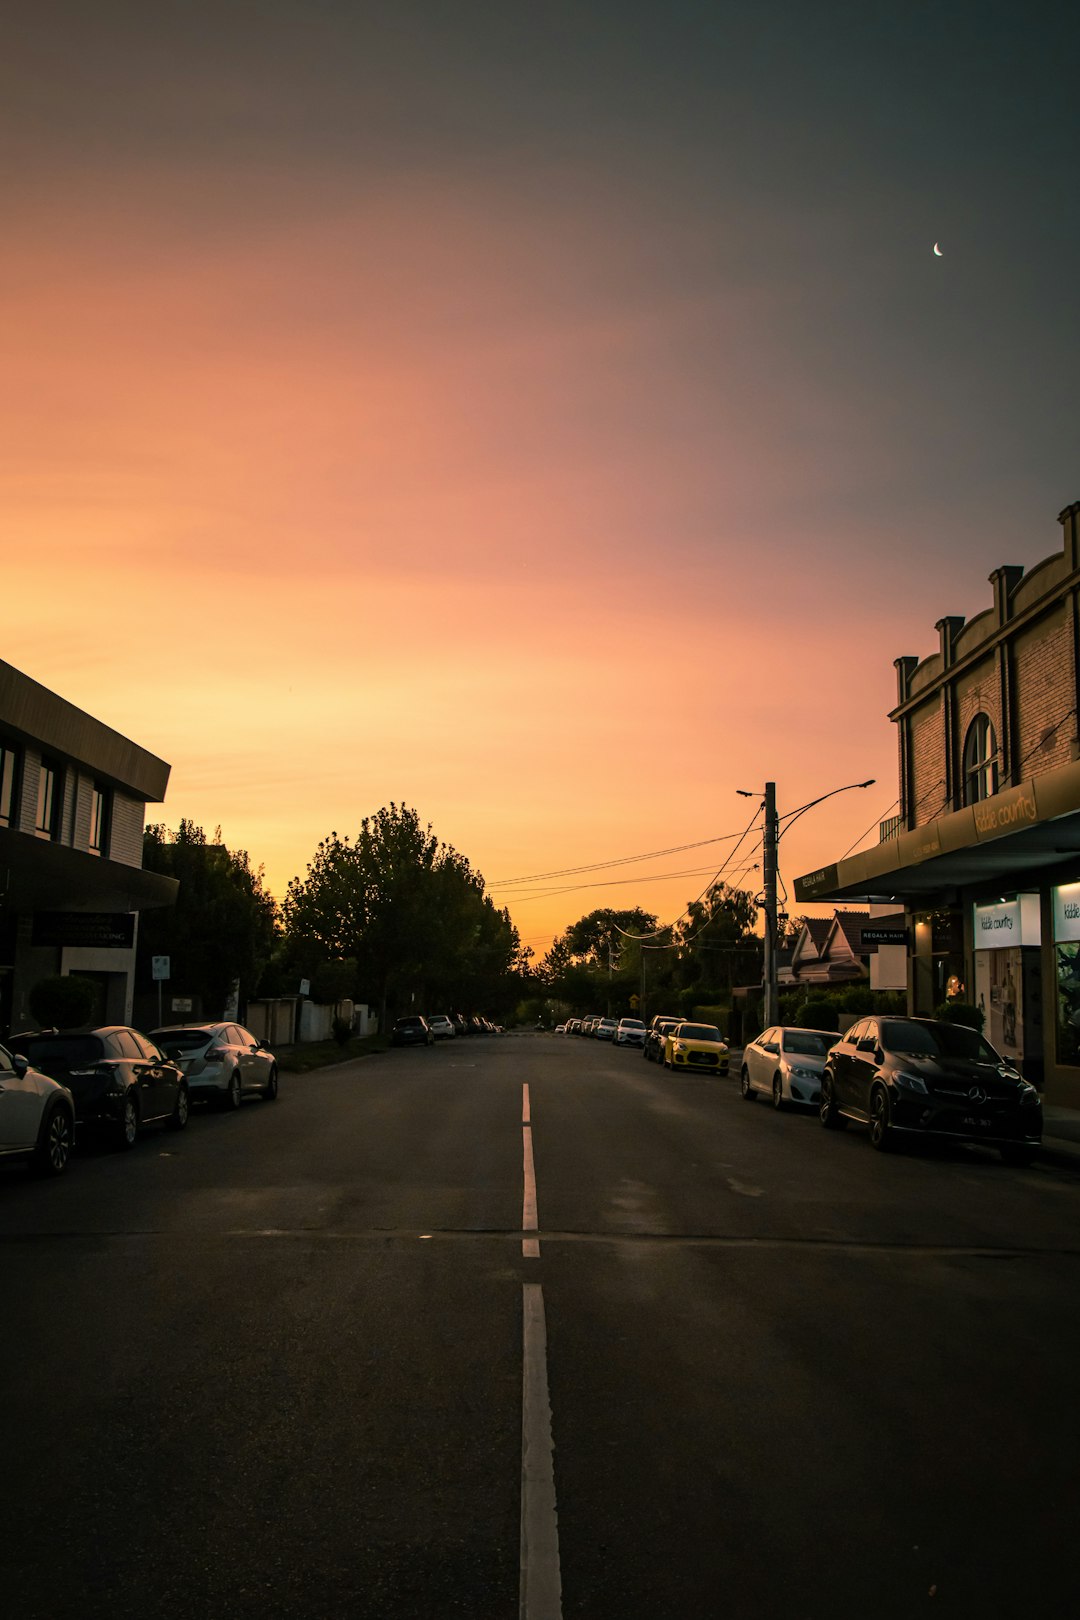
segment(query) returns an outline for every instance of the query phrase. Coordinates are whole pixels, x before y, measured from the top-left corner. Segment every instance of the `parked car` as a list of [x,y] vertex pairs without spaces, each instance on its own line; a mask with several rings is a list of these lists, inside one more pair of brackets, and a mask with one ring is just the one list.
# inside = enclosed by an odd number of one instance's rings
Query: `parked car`
[[0,1158],[25,1157],[42,1174],[59,1175],[66,1169],[74,1142],[75,1106],[72,1091],[29,1065],[26,1055],[9,1053],[6,1047],[0,1046]]
[[456,1028],[450,1017],[446,1015],[432,1015],[427,1021],[430,1029],[436,1040],[454,1038],[456,1034]]
[[664,1041],[669,1031],[683,1021],[680,1015],[657,1014],[653,1017],[647,1030],[642,1054],[647,1060],[663,1062]]
[[871,1144],[880,1151],[890,1149],[900,1137],[928,1137],[985,1144],[997,1148],[1006,1164],[1027,1164],[1042,1141],[1042,1108],[1038,1090],[977,1031],[951,1022],[905,1017],[872,1017],[859,1020],[830,1050],[822,1079],[819,1116],[825,1128],[843,1129],[850,1120],[868,1124]]
[[727,1075],[730,1055],[718,1027],[714,1025],[682,1021],[667,1032],[664,1042],[663,1057],[664,1067],[671,1070],[709,1072]]
[[17,1037],[20,1051],[34,1067],[69,1090],[74,1100],[76,1124],[104,1128],[121,1148],[132,1149],[143,1126],[157,1121],[182,1130],[188,1122],[189,1088],[181,1068],[146,1036],[127,1026],[107,1026],[88,1032],[45,1032]]
[[244,1095],[258,1095],[267,1100],[277,1099],[279,1085],[276,1058],[251,1032],[232,1022],[214,1022],[165,1027],[152,1031],[150,1038],[183,1070],[192,1100],[209,1099],[230,1110],[239,1109]]
[[644,1047],[646,1031],[643,1020],[631,1017],[619,1019],[615,1032],[614,1041],[616,1045],[631,1045],[639,1047]]
[[598,1020],[595,1032],[596,1039],[606,1041],[613,1041],[618,1027],[618,1022],[615,1018],[605,1017]]
[[391,1045],[396,1046],[423,1045],[430,1047],[434,1045],[434,1037],[425,1018],[418,1015],[401,1017],[395,1021],[391,1035]]
[[745,1100],[754,1101],[758,1093],[770,1094],[775,1108],[780,1109],[788,1102],[817,1105],[820,1099],[821,1079],[829,1049],[839,1040],[838,1034],[791,1026],[776,1026],[765,1030],[745,1047],[741,1069],[741,1090]]

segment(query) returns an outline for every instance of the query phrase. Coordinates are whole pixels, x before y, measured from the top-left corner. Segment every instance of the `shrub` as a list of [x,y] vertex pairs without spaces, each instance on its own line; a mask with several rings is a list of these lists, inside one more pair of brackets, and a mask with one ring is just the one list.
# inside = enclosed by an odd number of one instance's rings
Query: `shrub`
[[971,1028],[981,1033],[985,1022],[985,1014],[981,1008],[973,1004],[952,1001],[943,1003],[935,1009],[934,1017],[940,1020],[957,1023]]
[[340,1047],[344,1047],[351,1038],[352,1030],[350,1022],[343,1018],[335,1016],[332,1022],[331,1029],[332,1037]]
[[796,1024],[801,1027],[831,1032],[838,1031],[838,1018],[835,1004],[824,998],[811,998],[802,1003],[796,1010],[795,1017]]
[[30,1011],[36,1022],[43,1027],[76,1028],[89,1021],[94,1002],[94,988],[88,980],[69,975],[46,978],[32,988],[28,998]]
[[875,994],[869,985],[855,985],[841,992],[836,999],[836,1005],[844,1012],[864,1015],[875,1011]]

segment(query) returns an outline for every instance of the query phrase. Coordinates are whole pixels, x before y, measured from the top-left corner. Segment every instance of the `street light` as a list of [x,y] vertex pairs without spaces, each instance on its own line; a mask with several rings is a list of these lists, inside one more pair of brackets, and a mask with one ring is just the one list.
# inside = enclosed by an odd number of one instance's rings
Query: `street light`
[[[776,1023],[778,1014],[777,920],[777,848],[781,835],[775,801],[775,783],[766,782],[764,796],[764,810],[763,863],[765,928],[764,951],[764,1022],[766,1027]],[[874,785],[876,778],[838,787],[810,801],[784,817],[786,833],[798,818],[816,805],[837,794]],[[757,796],[746,790],[735,790],[744,796]]]

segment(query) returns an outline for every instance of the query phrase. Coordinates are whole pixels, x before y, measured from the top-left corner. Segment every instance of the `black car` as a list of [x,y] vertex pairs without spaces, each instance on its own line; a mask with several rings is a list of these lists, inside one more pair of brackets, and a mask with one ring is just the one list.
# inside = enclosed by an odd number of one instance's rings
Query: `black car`
[[189,1108],[188,1087],[181,1069],[144,1035],[128,1026],[109,1026],[88,1032],[44,1032],[19,1036],[13,1042],[34,1068],[68,1089],[73,1096],[77,1124],[105,1128],[121,1148],[132,1148],[143,1125],[160,1121],[180,1130],[187,1124]]
[[880,1151],[892,1147],[900,1136],[921,1136],[985,1144],[997,1148],[1007,1164],[1026,1164],[1042,1141],[1042,1111],[1039,1092],[975,1030],[958,1024],[919,1018],[873,1017],[859,1020],[829,1052],[823,1075],[819,1112],[824,1127],[839,1130],[850,1120],[869,1124],[871,1144]]
[[433,1046],[435,1038],[427,1023],[426,1019],[419,1015],[400,1018],[395,1021],[391,1035],[391,1045],[396,1046],[421,1045]]
[[642,1050],[645,1060],[663,1062],[664,1047],[667,1033],[683,1020],[681,1015],[656,1014],[652,1019],[646,1033]]

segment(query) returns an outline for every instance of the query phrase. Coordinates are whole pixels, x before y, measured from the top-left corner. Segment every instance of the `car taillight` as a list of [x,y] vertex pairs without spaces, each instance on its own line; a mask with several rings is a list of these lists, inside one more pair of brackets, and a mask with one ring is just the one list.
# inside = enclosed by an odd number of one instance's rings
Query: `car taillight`
[[225,1058],[227,1054],[227,1049],[215,1046],[206,1050],[203,1055],[205,1061],[217,1061]]

